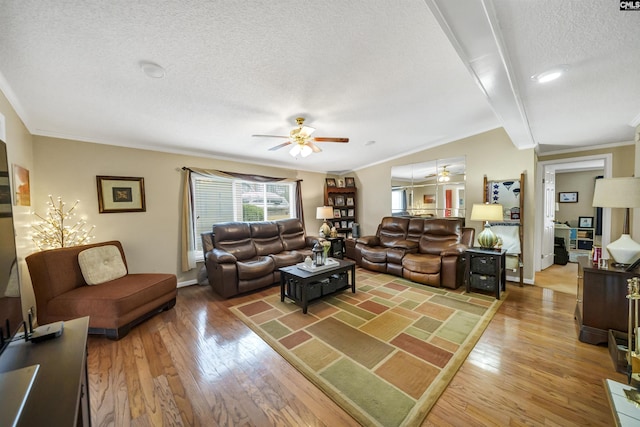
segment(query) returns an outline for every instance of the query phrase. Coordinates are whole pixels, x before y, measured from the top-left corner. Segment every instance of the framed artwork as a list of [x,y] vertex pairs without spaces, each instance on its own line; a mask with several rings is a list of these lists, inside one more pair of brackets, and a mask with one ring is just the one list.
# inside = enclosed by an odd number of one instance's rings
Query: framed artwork
[[341,228],[347,228],[347,221],[341,221]]
[[336,187],[336,180],[333,178],[326,178],[326,183],[327,187]]
[[558,199],[559,203],[577,203],[578,201],[578,192],[559,192]]
[[579,219],[579,225],[577,225],[581,228],[593,228],[593,223],[594,217],[586,217],[580,216]]
[[345,186],[348,187],[355,187],[355,181],[354,177],[345,177]]
[[346,216],[353,217],[355,216],[355,210],[353,209],[349,209],[348,211],[348,215]]
[[18,165],[14,164],[13,167],[14,178],[15,198],[14,202],[16,206],[31,206],[30,199],[30,187],[29,170]]
[[8,172],[0,171],[0,217],[11,217],[12,213],[11,204],[11,193],[9,180],[9,176]]
[[144,185],[144,178],[107,176],[97,176],[97,184],[99,211],[101,213],[138,212],[146,212]]
[[341,218],[341,216],[340,209],[334,209],[334,218]]
[[337,182],[337,187],[343,188],[345,187],[345,183],[343,179],[338,179]]
[[347,210],[345,209],[341,209],[341,217],[346,217],[347,215]]
[[344,196],[340,195],[336,195],[335,198],[335,206],[345,206],[345,200]]
[[334,204],[333,198],[330,195],[327,199],[327,202],[328,206],[333,206]]
[[348,197],[346,200],[346,205],[349,206],[354,206],[354,201],[353,197]]
[[426,194],[424,195],[423,196],[423,203],[426,204],[431,204],[435,203],[435,194]]
[[335,229],[336,228],[340,228],[340,221],[336,221],[334,224]]

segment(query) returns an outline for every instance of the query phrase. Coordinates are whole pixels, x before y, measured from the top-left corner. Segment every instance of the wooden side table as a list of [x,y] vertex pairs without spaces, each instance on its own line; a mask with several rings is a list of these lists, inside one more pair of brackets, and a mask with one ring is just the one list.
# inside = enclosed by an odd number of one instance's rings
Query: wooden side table
[[331,243],[331,247],[328,255],[333,258],[337,258],[342,259],[344,258],[344,237],[329,237],[325,239]]
[[466,249],[465,256],[466,263],[465,270],[466,291],[470,292],[472,288],[487,290],[491,291],[495,293],[496,299],[500,299],[500,292],[506,290],[506,249],[487,249],[476,247]]

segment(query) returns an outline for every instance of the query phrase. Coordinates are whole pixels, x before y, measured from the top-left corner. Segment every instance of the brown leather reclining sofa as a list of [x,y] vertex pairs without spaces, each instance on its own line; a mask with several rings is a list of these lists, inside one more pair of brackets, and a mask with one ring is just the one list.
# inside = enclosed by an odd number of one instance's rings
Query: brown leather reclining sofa
[[269,286],[280,282],[279,268],[302,262],[306,256],[312,256],[312,246],[318,241],[318,237],[306,236],[302,221],[298,219],[287,219],[286,220],[255,222],[232,222],[215,224],[210,232],[201,234],[206,269],[209,283],[215,292],[226,298],[242,293]]
[[437,287],[445,287],[455,289],[462,285],[464,280],[464,252],[473,244],[475,229],[463,227],[463,219],[423,218],[384,217],[378,227],[376,235],[360,237],[356,241],[356,263],[361,267],[371,270],[396,275],[420,283]]

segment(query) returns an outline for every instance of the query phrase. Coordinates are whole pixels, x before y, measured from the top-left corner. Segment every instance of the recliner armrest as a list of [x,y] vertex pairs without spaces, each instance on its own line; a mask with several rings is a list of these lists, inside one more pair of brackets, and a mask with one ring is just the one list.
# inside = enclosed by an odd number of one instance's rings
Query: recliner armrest
[[320,241],[318,236],[305,236],[305,245],[310,248],[314,246],[316,242]]
[[467,249],[467,246],[463,244],[455,244],[445,248],[442,252],[441,250],[440,256],[444,257],[445,256],[457,256],[461,255],[465,253]]
[[356,243],[360,243],[369,246],[376,246],[380,245],[380,240],[378,236],[361,236],[363,237],[359,237],[356,241]]
[[234,255],[226,251],[216,248],[215,248],[210,252],[212,261],[222,264],[225,263],[236,263],[237,259]]

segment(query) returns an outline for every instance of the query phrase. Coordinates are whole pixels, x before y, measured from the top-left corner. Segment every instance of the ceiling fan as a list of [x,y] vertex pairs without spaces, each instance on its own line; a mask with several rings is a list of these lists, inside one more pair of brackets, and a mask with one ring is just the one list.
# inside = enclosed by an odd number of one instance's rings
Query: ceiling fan
[[446,168],[449,166],[444,164],[443,169],[438,175],[438,181],[441,182],[448,182],[450,179],[450,173]]
[[284,138],[288,139],[288,141],[270,148],[269,151],[275,151],[288,145],[295,144],[290,151],[290,154],[295,157],[299,154],[303,157],[309,156],[312,152],[321,152],[322,150],[313,143],[316,142],[330,142],[345,143],[349,142],[349,138],[323,137],[311,137],[311,135],[316,129],[305,125],[304,124],[305,119],[299,116],[296,120],[298,126],[290,131],[289,136],[267,135],[251,135],[254,137],[263,137]]

